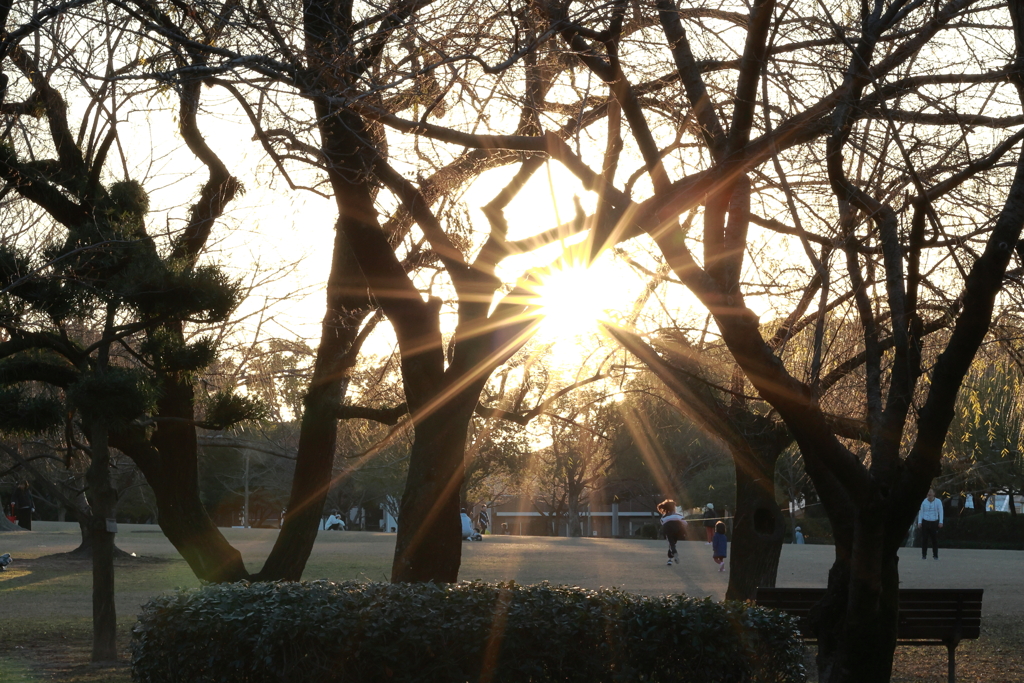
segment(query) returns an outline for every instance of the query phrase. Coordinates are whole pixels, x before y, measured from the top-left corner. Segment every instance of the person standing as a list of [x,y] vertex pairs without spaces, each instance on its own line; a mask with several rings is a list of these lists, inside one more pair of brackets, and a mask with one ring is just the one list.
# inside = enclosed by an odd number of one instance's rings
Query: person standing
[[661,525],[669,544],[667,565],[674,563],[679,564],[678,551],[676,545],[678,541],[686,539],[685,525],[682,516],[677,511],[675,500],[667,499],[657,505],[657,509],[661,516]]
[[938,560],[938,551],[937,534],[943,525],[944,513],[941,501],[936,499],[934,489],[929,488],[926,499],[922,501],[918,517],[918,527],[921,531],[921,538],[922,559],[926,559],[929,542],[933,550],[933,559]]
[[486,511],[486,508],[482,508],[480,512],[478,518],[478,529],[481,534],[486,534],[489,526],[489,517]]
[[716,524],[716,515],[713,503],[708,503],[705,509],[703,516],[704,520],[703,524],[705,528],[708,545],[712,543],[714,533]]
[[715,524],[715,531],[712,542],[713,548],[713,559],[719,567],[718,572],[724,572],[725,568],[725,560],[727,556],[727,545],[726,526],[724,522],[720,521]]
[[800,526],[795,527],[794,540],[794,544],[805,544],[805,539]]
[[19,526],[27,530],[32,530],[32,515],[35,511],[33,498],[29,489],[29,482],[23,479],[15,490],[13,499]]

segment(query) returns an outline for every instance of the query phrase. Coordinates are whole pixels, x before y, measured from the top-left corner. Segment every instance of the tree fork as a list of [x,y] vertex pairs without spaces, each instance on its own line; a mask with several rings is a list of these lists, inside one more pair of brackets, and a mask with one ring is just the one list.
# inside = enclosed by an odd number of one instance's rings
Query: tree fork
[[169,373],[162,378],[162,395],[158,401],[159,416],[181,418],[177,421],[159,422],[151,442],[158,452],[155,458],[134,458],[153,489],[159,511],[158,522],[168,539],[182,555],[198,578],[215,583],[245,580],[250,578],[238,551],[230,545],[213,522],[201,501],[198,477],[198,447],[194,426],[190,423],[194,418],[194,388],[188,380]]

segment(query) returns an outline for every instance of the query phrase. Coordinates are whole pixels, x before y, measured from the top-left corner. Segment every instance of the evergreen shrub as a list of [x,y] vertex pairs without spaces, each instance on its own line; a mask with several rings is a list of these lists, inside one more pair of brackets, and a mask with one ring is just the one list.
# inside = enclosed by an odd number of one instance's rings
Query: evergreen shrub
[[612,589],[591,590],[546,584],[523,586],[514,583],[404,584],[307,582],[212,585],[158,597],[146,604],[132,635],[133,679],[141,683],[192,682],[484,683],[722,682],[778,683],[804,680],[802,648],[794,620],[783,613],[740,602],[719,602],[682,596],[644,597]]
[[1024,549],[1024,515],[1014,515],[1008,512],[994,512],[957,515],[946,512],[943,528],[939,532],[939,546],[962,548],[1014,549],[1019,550]]

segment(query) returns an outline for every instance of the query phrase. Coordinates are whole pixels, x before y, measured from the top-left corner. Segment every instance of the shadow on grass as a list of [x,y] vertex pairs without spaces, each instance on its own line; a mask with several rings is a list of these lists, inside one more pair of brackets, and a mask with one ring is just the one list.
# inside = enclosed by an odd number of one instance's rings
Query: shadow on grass
[[64,683],[131,683],[128,648],[131,624],[126,621],[118,625],[119,662],[94,664],[89,661],[91,649],[91,633],[88,622],[62,622],[12,629],[9,624],[0,626],[0,680],[4,683],[34,683],[38,681],[60,681]]

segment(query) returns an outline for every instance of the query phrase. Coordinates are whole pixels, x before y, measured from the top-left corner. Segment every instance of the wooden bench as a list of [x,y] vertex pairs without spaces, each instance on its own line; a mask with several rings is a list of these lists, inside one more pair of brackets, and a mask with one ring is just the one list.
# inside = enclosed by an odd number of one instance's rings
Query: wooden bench
[[[910,646],[945,645],[948,652],[948,683],[955,683],[955,649],[961,640],[979,638],[980,630],[983,589],[900,589],[897,644]],[[822,588],[757,588],[755,602],[759,605],[784,611],[799,619],[804,639],[810,641],[817,640],[804,621],[813,606],[821,600],[826,591]]]

